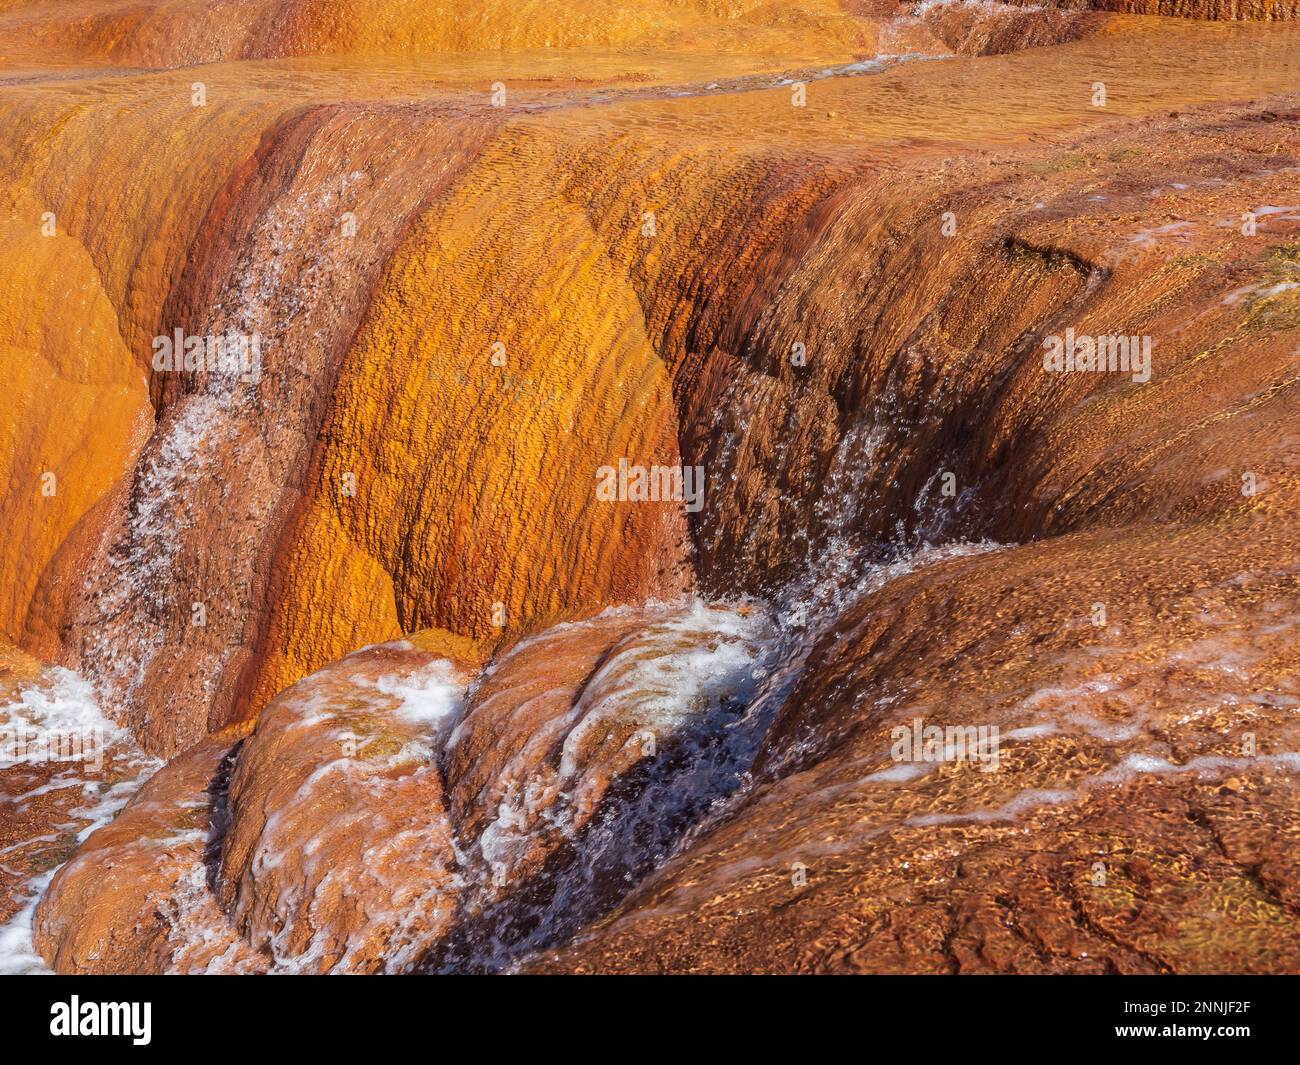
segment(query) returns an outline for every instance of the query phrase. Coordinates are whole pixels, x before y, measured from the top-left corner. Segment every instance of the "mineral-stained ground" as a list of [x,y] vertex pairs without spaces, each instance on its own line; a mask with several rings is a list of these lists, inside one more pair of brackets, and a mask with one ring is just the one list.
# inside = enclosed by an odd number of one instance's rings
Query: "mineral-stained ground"
[[1300,970],[1300,20],[1298,0],[634,0],[0,0],[0,970],[80,972],[1279,972]]

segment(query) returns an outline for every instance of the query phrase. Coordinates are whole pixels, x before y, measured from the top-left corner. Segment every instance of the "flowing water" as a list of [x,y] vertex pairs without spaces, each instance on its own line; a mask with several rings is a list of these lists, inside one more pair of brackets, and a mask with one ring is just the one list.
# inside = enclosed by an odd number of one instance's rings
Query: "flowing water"
[[[566,793],[541,826],[526,826],[513,804],[528,790],[528,780],[519,780],[477,838],[459,840],[458,883],[477,919],[467,922],[438,953],[433,964],[440,971],[502,971],[533,952],[561,943],[579,927],[607,910],[743,793],[764,735],[797,677],[808,651],[844,605],[921,566],[994,547],[980,544],[925,548],[891,562],[854,568],[839,556],[832,559],[836,579],[852,578],[832,593],[824,580],[805,579],[800,602],[792,596],[779,610],[760,602],[730,608],[695,602],[648,605],[643,627],[616,649],[584,687],[574,711],[559,770]],[[39,774],[36,767],[6,768],[4,801],[18,806],[38,802],[47,830],[8,849],[1,858],[6,888],[20,905],[0,931],[0,973],[48,972],[31,948],[34,908],[59,867],[91,832],[114,817],[161,763],[140,751],[127,732],[103,715],[86,680],[59,668],[0,710],[0,730],[44,737],[73,730],[103,736],[102,766],[73,762]],[[658,737],[663,750],[616,782],[589,822],[575,828],[572,803],[585,782],[575,754],[587,732],[604,729],[614,716],[629,718]],[[434,763],[455,743],[463,701],[445,669],[432,673],[382,677],[376,692],[401,703],[400,713],[428,736],[421,748]],[[512,851],[530,844],[529,831],[563,835],[566,855],[518,890],[497,898],[491,890],[494,868],[509,866]],[[176,966],[212,936],[211,913],[177,898],[177,918],[194,922],[177,944]],[[291,972],[312,968],[310,956],[297,957],[277,947],[272,971]],[[534,635],[526,644],[544,643],[577,622]],[[197,859],[193,871],[196,895],[201,893],[207,870]],[[312,727],[328,725],[316,710]]]
[[[89,683],[73,672],[54,667],[37,683],[0,708],[0,733],[7,749],[0,753],[0,802],[6,806],[5,819],[39,821],[41,832],[0,849],[0,882],[16,910],[0,928],[0,974],[40,973],[49,970],[32,949],[32,926],[36,905],[59,867],[94,830],[112,820],[137,790],[163,763],[140,750],[128,732],[103,714]],[[21,736],[22,749],[12,748]]]

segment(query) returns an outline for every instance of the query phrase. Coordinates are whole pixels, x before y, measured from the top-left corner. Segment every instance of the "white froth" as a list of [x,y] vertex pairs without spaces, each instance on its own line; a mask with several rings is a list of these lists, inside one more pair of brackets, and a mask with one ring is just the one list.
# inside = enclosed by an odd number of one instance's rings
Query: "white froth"
[[636,634],[612,654],[585,687],[578,704],[579,720],[564,741],[560,776],[571,779],[578,771],[578,754],[586,737],[616,719],[628,720],[659,737],[673,734],[688,720],[744,687],[758,661],[760,644],[766,628],[765,620],[756,613],[745,616],[730,610],[711,607],[696,601],[681,615]]
[[436,743],[449,732],[458,719],[463,706],[465,687],[449,661],[437,660],[408,674],[393,674],[380,677],[375,685],[381,693],[400,699],[399,713],[407,720],[430,730]]
[[[103,714],[86,679],[69,670],[57,667],[47,670],[42,682],[21,691],[15,700],[0,706],[0,731],[20,732],[43,739],[56,734],[95,734],[103,761],[94,771],[89,764],[70,763],[46,784],[22,795],[5,797],[7,802],[19,804],[29,799],[65,789],[74,792],[60,809],[81,825],[75,837],[82,843],[93,831],[110,821],[162,763],[139,750],[127,731]],[[0,928],[0,975],[49,973],[48,968],[32,947],[36,906],[58,870],[54,867],[18,885],[24,901],[18,912]],[[38,836],[25,843],[53,842],[60,837]]]

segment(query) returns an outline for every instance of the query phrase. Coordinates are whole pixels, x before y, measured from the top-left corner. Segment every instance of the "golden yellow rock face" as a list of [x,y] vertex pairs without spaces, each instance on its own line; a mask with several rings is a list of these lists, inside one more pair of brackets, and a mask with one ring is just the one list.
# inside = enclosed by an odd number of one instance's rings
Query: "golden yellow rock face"
[[[421,219],[382,281],[336,387],[326,424],[318,485],[306,503],[301,538],[288,562],[278,624],[295,634],[311,626],[323,586],[356,587],[359,618],[340,643],[319,648],[328,660],[347,649],[375,603],[392,603],[391,632],[436,625],[482,639],[516,618],[531,623],[581,604],[638,600],[655,591],[674,591],[687,532],[679,515],[628,507],[592,513],[593,476],[581,476],[589,456],[638,456],[648,464],[678,465],[676,423],[667,371],[646,336],[635,291],[602,247],[580,205],[543,195],[548,153],[525,140],[508,137],[475,163],[473,185],[459,189]],[[537,175],[538,187],[532,198],[503,193],[502,186],[519,164]],[[294,662],[294,675],[271,676],[268,692],[321,661]],[[384,447],[372,446],[375,424],[383,424]],[[396,512],[408,516],[400,524],[375,518]],[[590,563],[573,568],[576,555]]]
[[0,548],[0,634],[11,640],[21,637],[27,610],[43,572],[93,508],[126,473],[149,428],[146,380],[121,335],[115,309],[85,248],[58,229],[58,216],[47,215],[25,190],[16,190],[0,228],[0,284],[7,295],[0,313],[0,369],[9,385],[7,401],[0,407],[0,481],[6,489],[0,505],[7,531]]
[[752,53],[807,50],[810,45],[827,50],[862,48],[871,42],[871,31],[833,0],[682,0],[650,0],[634,5],[615,0],[474,0],[445,7],[408,0],[293,0],[270,4],[238,0],[151,0],[81,0],[53,5],[36,0],[16,0],[0,12],[0,32],[5,32],[11,52],[45,56],[50,52],[80,61],[93,60],[133,66],[183,66],[227,60],[326,55],[384,55],[506,50],[639,47],[701,52],[728,49]]
[[[522,961],[561,971],[1284,971],[1300,956],[1294,904],[1296,560],[1300,548],[1296,361],[1300,346],[1300,35],[1293,2],[995,5],[729,0],[418,2],[0,2],[0,496],[0,639],[22,648],[2,682],[27,691],[41,658],[92,681],[100,707],[168,766],[60,872],[38,913],[35,947],[64,971],[493,969]],[[996,775],[949,767],[911,776],[888,757],[891,728],[942,709],[955,725],[998,725],[1012,739]],[[1049,371],[1043,353],[1060,336],[1152,340],[1143,372]],[[606,473],[627,466],[702,470],[701,504],[603,497]],[[195,337],[209,354],[230,338],[256,338],[250,365],[166,364],[157,353]],[[30,809],[0,834],[21,843],[58,812]],[[1100,897],[1076,884],[1100,860],[1114,876]],[[821,879],[791,895],[793,866]],[[372,741],[359,757],[340,729]],[[221,873],[200,872],[210,844]]]

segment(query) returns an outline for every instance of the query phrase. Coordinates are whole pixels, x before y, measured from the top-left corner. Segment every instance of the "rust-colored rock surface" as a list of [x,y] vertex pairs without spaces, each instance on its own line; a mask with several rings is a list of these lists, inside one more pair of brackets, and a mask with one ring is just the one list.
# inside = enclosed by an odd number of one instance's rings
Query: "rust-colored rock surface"
[[[559,626],[503,650],[464,695],[472,666],[449,657],[464,646],[443,632],[364,649],[298,683],[271,702],[246,740],[219,733],[166,764],[112,822],[94,832],[55,878],[36,914],[35,946],[60,972],[401,972],[433,966],[500,967],[523,949],[545,913],[555,912],[557,925],[586,917],[601,896],[574,892],[587,873],[586,849],[598,849],[611,860],[606,876],[641,858],[618,834],[636,812],[605,801],[617,787],[642,802],[633,770],[648,759],[700,769],[692,750],[720,721],[737,722],[762,673],[765,620],[748,607],[733,610],[694,603],[620,611]],[[527,894],[533,913],[508,913],[512,892]],[[676,811],[663,801],[655,808],[667,825]]]
[[949,0],[949,2],[922,3],[918,8],[922,23],[953,52],[965,55],[991,55],[1062,43],[1098,33],[1107,24],[1105,15],[1095,11],[1066,9],[1036,5],[1022,7],[990,0]]
[[458,713],[465,682],[464,668],[405,643],[360,651],[286,691],[270,704],[234,765],[227,802],[229,825],[219,853],[218,893],[225,910],[252,947],[282,967],[305,972],[368,972],[407,969],[446,932],[455,915],[458,890],[455,847],[436,758],[437,744]]
[[1011,4],[1041,6],[1070,10],[1084,9],[1117,12],[1138,15],[1178,17],[1190,19],[1260,21],[1293,20],[1300,17],[1300,4],[1295,0],[1051,0],[1042,6],[1031,0],[1009,0]]
[[[767,740],[745,800],[640,888],[612,919],[545,963],[556,970],[1047,972],[1285,972],[1294,969],[1299,935],[1295,919],[1297,729],[1294,540],[1286,563],[1244,572],[1242,545],[1212,526],[1203,530],[1093,534],[944,561],[899,578],[865,598],[819,640]],[[938,757],[954,729],[997,733],[992,748],[968,747],[965,759]],[[931,758],[917,744],[900,760],[897,745],[928,726],[944,730]]]
[[378,4],[80,0],[2,5],[0,352],[14,386],[1,394],[0,726],[40,742],[107,729],[99,765],[8,758],[3,769],[0,968],[95,972],[709,971],[1284,972],[1300,967],[1297,628],[1300,624],[1300,104],[1294,3],[735,2]]
[[257,972],[264,966],[235,934],[232,925],[214,904],[208,887],[210,848],[220,831],[218,795],[231,751],[231,738],[216,735],[193,748],[157,772],[111,823],[93,833],[54,879],[36,915],[35,947],[58,971],[103,974],[174,971]]

